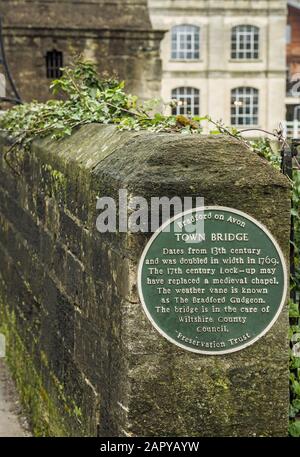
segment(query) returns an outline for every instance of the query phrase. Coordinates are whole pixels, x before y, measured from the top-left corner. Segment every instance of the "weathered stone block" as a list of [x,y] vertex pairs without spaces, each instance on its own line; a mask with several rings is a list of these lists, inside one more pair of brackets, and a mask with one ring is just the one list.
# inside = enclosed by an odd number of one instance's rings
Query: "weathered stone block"
[[[79,129],[69,138],[56,143],[48,139],[34,142],[31,152],[23,161],[27,171],[11,194],[9,188],[14,179],[4,162],[0,163],[1,191],[0,206],[1,322],[9,331],[9,361],[18,378],[23,400],[31,411],[36,433],[42,435],[159,436],[281,436],[287,434],[288,416],[288,319],[286,306],[271,330],[255,344],[238,352],[220,356],[208,356],[191,353],[175,346],[158,334],[144,314],[137,292],[137,264],[150,234],[99,234],[96,229],[96,197],[105,195],[117,198],[119,189],[124,188],[132,195],[144,196],[149,203],[152,196],[202,196],[206,205],[229,206],[246,212],[260,221],[271,231],[288,259],[290,226],[290,187],[287,179],[262,159],[248,151],[237,141],[222,136],[212,137],[116,131],[112,126],[89,125]],[[58,182],[51,179],[51,169],[61,178]],[[32,203],[28,206],[30,189],[35,193]],[[30,187],[30,169],[36,178]],[[24,353],[30,362],[24,367]],[[46,406],[47,414],[39,414]],[[6,140],[1,138],[2,149]],[[37,199],[38,188],[42,192]]]

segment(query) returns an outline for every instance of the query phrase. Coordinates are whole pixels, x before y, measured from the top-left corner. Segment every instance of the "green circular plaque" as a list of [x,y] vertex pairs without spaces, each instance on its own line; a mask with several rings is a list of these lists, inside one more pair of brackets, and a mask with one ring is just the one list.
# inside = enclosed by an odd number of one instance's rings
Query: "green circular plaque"
[[138,290],[144,310],[154,327],[167,339],[178,346],[189,351],[204,354],[224,354],[240,350],[254,343],[270,329],[277,319],[285,302],[287,291],[287,269],[284,257],[278,244],[270,232],[259,222],[245,213],[231,208],[212,206],[187,211],[176,216],[165,223],[151,237],[144,250],[139,264],[138,275]]

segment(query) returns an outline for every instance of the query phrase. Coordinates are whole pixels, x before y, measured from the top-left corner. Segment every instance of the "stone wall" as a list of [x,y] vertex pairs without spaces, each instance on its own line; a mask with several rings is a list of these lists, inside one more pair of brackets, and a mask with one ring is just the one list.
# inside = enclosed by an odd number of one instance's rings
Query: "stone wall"
[[[9,361],[24,403],[30,411],[35,435],[146,436],[270,436],[287,435],[288,415],[288,320],[286,308],[270,331],[255,344],[238,352],[221,356],[206,356],[188,352],[172,344],[157,333],[144,314],[137,293],[137,264],[149,235],[133,234],[100,234],[96,229],[96,197],[102,195],[117,196],[120,188],[126,188],[131,195],[152,196],[203,196],[207,205],[222,205],[242,210],[261,221],[273,233],[288,258],[290,221],[290,189],[287,180],[262,159],[250,153],[237,141],[220,136],[213,137],[116,131],[112,126],[89,125],[79,129],[71,137],[58,142],[49,140],[35,141],[30,152],[20,154],[17,162],[22,174],[16,177],[2,159],[0,171],[0,200],[1,328],[7,333]],[[1,137],[2,154],[7,148],[7,138]]]
[[28,101],[34,100],[43,101],[50,97],[49,87],[51,80],[46,77],[46,53],[55,49],[63,53],[63,64],[67,65],[80,55],[96,63],[100,72],[107,72],[127,81],[128,90],[146,99],[160,95],[161,67],[159,52],[160,41],[163,35],[160,31],[152,30],[149,17],[146,0],[114,0],[113,2],[104,0],[82,1],[48,1],[34,0],[28,1],[0,0],[0,14],[3,20],[3,34],[7,60],[12,74],[23,100]]

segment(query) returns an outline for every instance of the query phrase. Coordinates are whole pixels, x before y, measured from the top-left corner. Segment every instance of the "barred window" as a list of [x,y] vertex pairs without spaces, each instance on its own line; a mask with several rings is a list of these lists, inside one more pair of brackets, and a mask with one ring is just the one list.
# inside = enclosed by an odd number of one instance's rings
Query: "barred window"
[[199,90],[195,88],[191,87],[179,87],[172,90],[172,99],[178,103],[173,107],[172,112],[173,115],[178,115],[180,114],[188,116],[194,116],[199,115],[200,106],[199,101]]
[[240,25],[232,28],[231,49],[231,59],[259,59],[259,28],[255,26],[251,25]]
[[235,126],[257,126],[258,124],[259,95],[259,91],[257,89],[250,87],[239,87],[231,90],[231,124]]
[[46,55],[46,74],[47,78],[51,79],[55,78],[59,78],[63,75],[62,74],[61,68],[63,67],[63,53],[59,51],[55,50],[51,50],[53,51],[48,51]]
[[190,25],[179,25],[173,27],[171,32],[172,38],[172,43],[171,58],[181,60],[188,60],[199,59],[200,55],[200,28],[196,26]]

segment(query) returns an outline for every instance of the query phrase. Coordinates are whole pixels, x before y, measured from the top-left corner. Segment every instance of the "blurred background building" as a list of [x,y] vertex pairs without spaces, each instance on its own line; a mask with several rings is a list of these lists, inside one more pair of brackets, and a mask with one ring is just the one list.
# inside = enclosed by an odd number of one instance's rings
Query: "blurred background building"
[[152,30],[147,7],[147,0],[81,0],[32,0],[28,1],[12,0],[0,0],[0,13],[3,23],[3,34],[7,60],[13,77],[23,100],[28,101],[33,99],[43,101],[50,97],[49,82],[61,75],[61,67],[71,62],[77,56],[81,55],[96,62],[100,71],[116,72],[120,79],[126,79],[128,89],[146,99],[160,94],[161,66],[159,55],[159,49],[162,32]]
[[45,100],[50,97],[49,84],[51,80],[60,76],[62,66],[69,64],[79,54],[96,62],[100,71],[114,72],[127,81],[127,89],[145,99],[161,96],[167,105],[173,98],[179,102],[173,109],[167,106],[167,111],[195,116],[209,115],[216,120],[222,119],[225,123],[243,129],[255,127],[272,130],[282,124],[290,136],[300,137],[300,0],[87,0],[0,0],[0,14],[3,20],[4,43],[9,67],[23,100]]
[[286,34],[287,42],[287,77],[286,110],[286,128],[288,135],[296,138],[300,138],[300,0],[288,0],[288,13]]
[[163,100],[179,99],[179,105],[172,109],[174,113],[197,115],[209,114],[213,119],[223,119],[226,124],[242,128],[259,127],[272,130],[285,119],[286,55],[286,0],[184,0],[149,0],[150,15],[154,29],[167,31],[160,47],[163,64],[162,93]]

